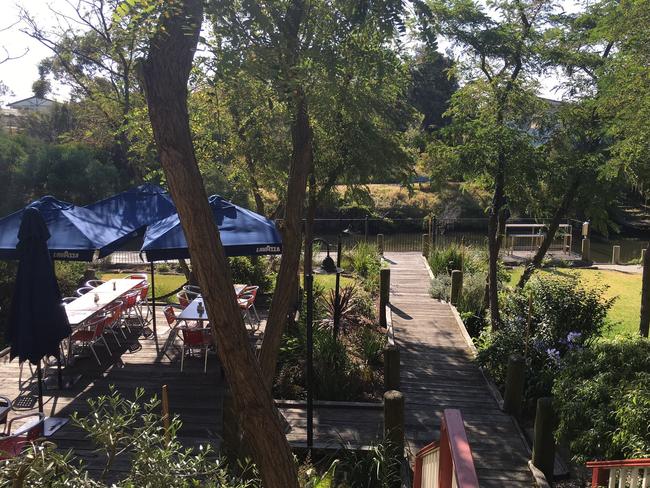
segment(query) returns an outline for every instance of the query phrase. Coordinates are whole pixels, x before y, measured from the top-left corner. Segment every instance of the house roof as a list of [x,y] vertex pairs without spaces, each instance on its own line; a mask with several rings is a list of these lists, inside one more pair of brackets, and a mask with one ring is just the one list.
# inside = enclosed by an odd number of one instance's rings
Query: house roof
[[34,105],[41,105],[45,102],[55,103],[54,102],[54,100],[50,100],[50,99],[33,96],[27,98],[15,101],[7,104],[7,106],[11,107],[18,104],[25,102],[33,102]]

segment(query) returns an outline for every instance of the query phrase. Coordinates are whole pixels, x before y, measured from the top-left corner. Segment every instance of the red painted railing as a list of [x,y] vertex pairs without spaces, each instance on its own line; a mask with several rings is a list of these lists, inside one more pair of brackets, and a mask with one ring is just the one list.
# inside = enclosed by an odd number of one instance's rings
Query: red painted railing
[[443,411],[440,440],[428,445],[416,453],[413,488],[478,488],[479,486],[470,448],[465,431],[463,420],[459,410],[447,409]]
[[604,486],[609,487],[640,488],[650,487],[650,457],[643,459],[618,460],[608,461],[598,461],[588,462],[586,466],[592,470],[592,488],[596,488]]

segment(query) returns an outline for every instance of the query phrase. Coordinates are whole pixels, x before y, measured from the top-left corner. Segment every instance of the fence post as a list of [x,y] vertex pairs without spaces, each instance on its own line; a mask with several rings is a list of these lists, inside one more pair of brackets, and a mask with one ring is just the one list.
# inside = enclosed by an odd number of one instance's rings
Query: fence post
[[369,229],[368,222],[368,216],[365,217],[364,226],[364,239],[366,243],[368,240],[368,233]]
[[451,287],[450,300],[451,304],[455,306],[458,305],[462,291],[463,276],[463,272],[460,270],[452,270],[451,275]]
[[614,245],[612,249],[612,260],[611,264],[615,265],[620,264],[620,249],[621,249],[620,245]]
[[555,422],[551,397],[538,398],[535,418],[534,431],[534,437],[532,459],[533,465],[543,472],[548,482],[552,483],[553,479],[555,450],[554,434]]
[[391,390],[384,393],[384,438],[387,442],[393,454],[395,462],[389,464],[394,468],[391,478],[395,481],[391,484],[397,488],[401,487],[401,465],[404,454],[404,395],[400,392],[395,390]]
[[644,248],[642,266],[643,264],[642,285],[640,319],[640,335],[647,338],[649,336],[650,322],[650,255]]
[[509,356],[503,406],[503,411],[514,416],[519,417],[521,413],[525,379],[525,361],[523,357],[517,354]]
[[393,344],[387,344],[384,349],[384,376],[385,390],[398,390],[400,387],[400,356],[398,347]]
[[422,237],[422,255],[426,257],[428,257],[429,253],[429,235],[427,234],[423,234]]
[[380,292],[379,307],[380,327],[386,327],[387,323],[386,318],[386,307],[389,302],[390,288],[390,268],[382,268],[380,271]]
[[377,243],[378,251],[381,256],[383,256],[384,252],[384,235],[382,234],[377,234]]
[[582,242],[581,253],[581,257],[582,261],[589,262],[590,260],[590,239],[587,237],[583,237]]

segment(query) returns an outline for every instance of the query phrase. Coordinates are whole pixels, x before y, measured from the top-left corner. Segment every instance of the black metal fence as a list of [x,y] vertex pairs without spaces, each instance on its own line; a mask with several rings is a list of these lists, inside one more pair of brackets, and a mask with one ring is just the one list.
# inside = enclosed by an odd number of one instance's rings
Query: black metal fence
[[[380,219],[376,218],[356,219],[314,219],[314,236],[328,241],[334,249],[339,235],[341,235],[343,248],[350,248],[360,242],[376,243],[378,234],[383,234],[384,252],[417,252],[422,250],[424,234],[430,240],[430,244],[443,247],[454,244],[485,246],[487,242],[488,218],[478,218],[439,219],[426,217],[406,219]],[[621,263],[640,258],[641,249],[647,246],[647,242],[636,238],[627,238],[609,239],[591,234],[591,257],[596,263],[610,263],[613,245],[621,245]],[[141,265],[146,264],[145,256],[136,251],[121,250],[114,253],[100,261],[106,266],[117,265]],[[582,222],[574,219],[563,221],[571,226],[571,250],[577,254],[581,254]],[[507,223],[518,224],[546,224],[550,221],[543,219],[510,219]]]

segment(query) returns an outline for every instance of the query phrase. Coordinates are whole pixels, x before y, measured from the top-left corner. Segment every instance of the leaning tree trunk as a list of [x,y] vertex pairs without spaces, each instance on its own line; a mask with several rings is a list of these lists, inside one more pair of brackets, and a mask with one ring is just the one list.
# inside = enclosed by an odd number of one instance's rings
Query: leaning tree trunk
[[297,474],[292,454],[280,423],[270,391],[265,385],[237,304],[228,264],[212,214],[195,157],[190,131],[187,104],[187,82],[199,35],[203,12],[202,0],[184,0],[178,7],[160,18],[158,29],[152,36],[148,55],[142,66],[145,90],[151,123],[161,162],[187,241],[192,260],[209,316],[216,347],[243,422],[242,427],[247,437],[265,486],[276,488],[297,487]]
[[517,288],[523,288],[532,275],[534,271],[540,267],[545,256],[556,234],[562,219],[565,217],[575,197],[576,192],[580,184],[580,178],[575,178],[572,182],[569,188],[565,194],[560,205],[556,210],[550,224],[546,235],[543,240],[532,261],[526,267],[517,284]]
[[270,389],[274,378],[278,354],[289,311],[295,299],[295,284],[298,273],[302,243],[301,225],[308,175],[311,170],[313,161],[313,150],[312,146],[313,136],[309,118],[306,98],[301,89],[296,88],[293,99],[294,111],[291,130],[293,147],[287,192],[283,233],[283,254],[265,330],[260,356],[260,363],[266,384]]

